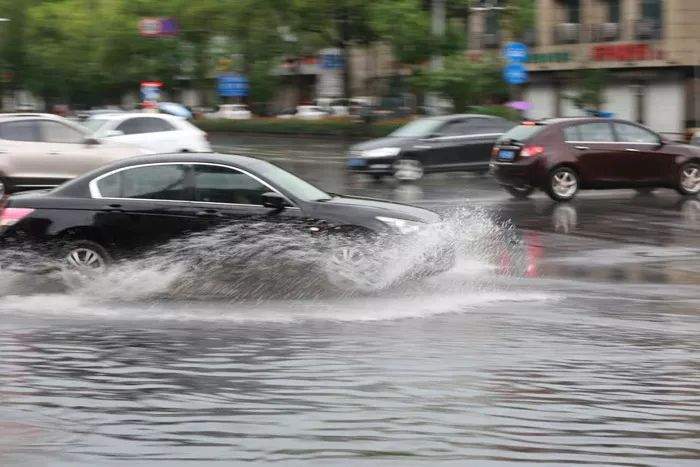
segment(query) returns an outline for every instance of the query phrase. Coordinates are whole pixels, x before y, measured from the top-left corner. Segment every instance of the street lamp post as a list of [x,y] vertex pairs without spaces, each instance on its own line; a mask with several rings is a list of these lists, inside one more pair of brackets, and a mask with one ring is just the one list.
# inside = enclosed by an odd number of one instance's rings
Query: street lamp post
[[[5,84],[4,81],[1,89],[0,87],[0,109],[4,109],[4,98]],[[0,23],[10,22],[11,20],[10,18],[6,18],[2,17],[1,19],[0,17]]]

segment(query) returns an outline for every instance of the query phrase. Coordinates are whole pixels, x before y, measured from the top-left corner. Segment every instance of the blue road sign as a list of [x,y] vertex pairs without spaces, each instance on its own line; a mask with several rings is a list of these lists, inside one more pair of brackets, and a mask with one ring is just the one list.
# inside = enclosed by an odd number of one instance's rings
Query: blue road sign
[[220,96],[225,97],[244,97],[248,95],[249,91],[249,84],[248,79],[244,76],[236,74],[230,74],[228,75],[223,75],[219,76],[217,89]]
[[503,71],[503,76],[505,81],[509,84],[516,85],[523,84],[528,81],[528,74],[527,70],[522,63],[511,63],[506,65]]
[[505,45],[503,52],[503,55],[506,60],[511,63],[522,63],[526,61],[528,57],[528,48],[525,44],[517,42],[510,42]]
[[344,58],[341,54],[323,54],[322,56],[321,65],[323,69],[332,70],[336,70],[343,69],[345,65]]

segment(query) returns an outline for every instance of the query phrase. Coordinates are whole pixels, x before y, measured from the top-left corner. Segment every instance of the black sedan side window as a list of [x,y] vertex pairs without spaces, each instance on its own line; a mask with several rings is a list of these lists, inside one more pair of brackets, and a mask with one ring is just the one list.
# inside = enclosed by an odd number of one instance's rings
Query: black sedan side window
[[158,200],[190,200],[186,182],[188,166],[180,164],[168,164],[137,167],[118,172],[98,180],[97,187],[101,196],[107,198],[124,198]]
[[194,177],[195,201],[206,202],[234,204],[262,205],[262,195],[273,190],[254,178],[242,172],[226,167],[206,165],[195,165]]

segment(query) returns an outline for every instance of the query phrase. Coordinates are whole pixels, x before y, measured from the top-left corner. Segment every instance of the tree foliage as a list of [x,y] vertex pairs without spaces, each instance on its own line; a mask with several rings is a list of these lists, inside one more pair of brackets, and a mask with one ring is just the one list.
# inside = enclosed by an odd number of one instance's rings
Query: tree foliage
[[574,93],[566,96],[577,108],[584,110],[600,110],[605,102],[604,91],[609,78],[609,74],[607,70],[601,69],[586,69],[580,71],[576,81],[578,83]]
[[494,58],[487,57],[480,61],[473,61],[461,55],[453,55],[445,59],[443,69],[427,74],[420,78],[419,85],[429,91],[434,92],[451,101],[456,112],[463,112],[470,106],[502,103],[508,98],[508,89],[503,80],[501,74],[502,65]]
[[[397,62],[418,70],[434,53],[458,55],[466,45],[464,21],[469,13],[470,0],[451,0],[447,2],[448,19],[447,32],[443,37],[433,37],[430,28],[430,2],[421,0],[59,0],[0,0],[0,15],[12,18],[11,23],[0,23],[0,55],[2,68],[14,71],[14,88],[26,88],[46,98],[84,105],[114,102],[127,91],[136,91],[141,80],[162,80],[170,89],[188,82],[198,89],[205,90],[213,86],[213,77],[219,72],[231,69],[250,75],[254,101],[271,99],[277,79],[269,75],[283,57],[318,53],[319,49],[333,47],[341,49],[347,58],[349,47],[383,42],[391,46]],[[177,19],[182,29],[177,38],[149,38],[138,35],[138,21],[148,16],[169,16]],[[351,72],[352,61],[346,59],[346,78]],[[531,0],[510,0],[520,5]],[[176,78],[185,76],[191,79],[184,81]],[[455,71],[449,65],[444,72]]]

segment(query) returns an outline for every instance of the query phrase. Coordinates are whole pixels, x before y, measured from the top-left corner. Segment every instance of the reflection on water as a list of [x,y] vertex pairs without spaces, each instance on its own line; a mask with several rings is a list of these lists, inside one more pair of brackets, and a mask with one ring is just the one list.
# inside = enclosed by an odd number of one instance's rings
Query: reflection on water
[[578,215],[576,207],[570,204],[557,204],[553,210],[552,215],[552,223],[555,232],[564,234],[568,234],[572,232],[576,229],[578,222]]
[[[700,318],[682,307],[691,306],[698,290],[678,289],[675,302],[657,298],[647,288],[615,300],[605,288],[584,293],[579,285],[550,285],[550,296],[528,292],[528,283],[509,292],[454,295],[448,299],[439,290],[421,300],[392,297],[322,303],[314,316],[314,302],[281,302],[265,307],[255,303],[183,304],[154,302],[146,306],[114,306],[115,315],[104,316],[85,308],[83,317],[68,313],[41,320],[37,311],[29,316],[0,304],[4,320],[0,336],[0,463],[27,463],[28,459],[60,460],[69,465],[99,465],[109,460],[151,460],[304,461],[393,460],[400,466],[408,460],[505,461],[624,464],[668,464],[700,458],[698,414],[700,407],[700,385],[696,363],[700,354]],[[432,309],[420,319],[397,319],[404,311],[422,308]],[[139,313],[146,316],[134,324],[133,317]],[[365,321],[373,314],[384,321]],[[200,312],[209,319],[197,321]]]

